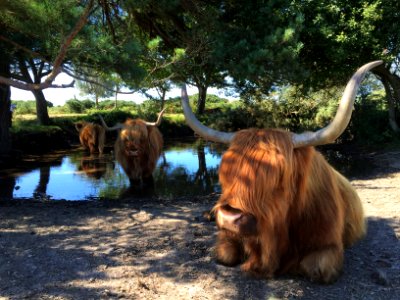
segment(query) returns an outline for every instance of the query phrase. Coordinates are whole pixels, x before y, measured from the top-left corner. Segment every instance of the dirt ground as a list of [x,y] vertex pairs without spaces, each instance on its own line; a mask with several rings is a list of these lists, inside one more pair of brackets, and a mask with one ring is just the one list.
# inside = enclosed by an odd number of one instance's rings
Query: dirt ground
[[299,277],[280,277],[273,280],[254,279],[243,274],[239,268],[229,268],[216,264],[213,258],[213,251],[216,229],[214,223],[203,218],[203,212],[211,208],[218,196],[170,199],[155,198],[149,199],[124,199],[120,201],[88,202],[42,202],[24,201],[0,202],[0,299],[219,299],[400,299],[400,151],[369,154],[374,162],[369,175],[362,178],[350,178],[364,204],[369,226],[367,237],[346,252],[343,274],[336,283],[329,285],[319,285]]

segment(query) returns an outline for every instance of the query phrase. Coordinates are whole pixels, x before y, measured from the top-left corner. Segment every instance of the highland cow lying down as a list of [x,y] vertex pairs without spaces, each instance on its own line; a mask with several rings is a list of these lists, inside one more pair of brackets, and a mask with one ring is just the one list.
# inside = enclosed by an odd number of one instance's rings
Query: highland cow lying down
[[319,131],[296,134],[277,129],[250,129],[232,133],[219,132],[204,126],[194,116],[189,106],[185,87],[182,88],[182,103],[187,121],[194,131],[207,139],[231,144],[223,156],[219,171],[219,178],[222,189],[222,194],[214,208],[217,224],[219,229],[216,248],[216,257],[219,262],[228,266],[241,265],[242,270],[258,276],[268,277],[289,272],[305,275],[312,280],[327,283],[334,281],[340,274],[342,268],[344,247],[349,246],[364,236],[366,228],[362,206],[359,197],[347,179],[336,171],[313,146],[325,144],[334,141],[345,129],[350,119],[356,91],[366,72],[382,62],[378,61],[367,64],[358,70],[350,80],[343,95],[339,109],[332,123]]
[[217,223],[220,228],[217,245],[217,258],[222,264],[231,265],[242,263],[243,270],[269,277],[276,273],[291,271],[303,273],[312,279],[331,283],[339,274],[343,259],[343,247],[350,245],[363,236],[365,232],[365,224],[360,200],[348,181],[331,167],[322,156],[312,147],[293,148],[290,133],[277,130],[261,130],[249,129],[237,133],[228,150],[224,155],[220,166],[219,177],[223,192],[222,196],[214,207]]

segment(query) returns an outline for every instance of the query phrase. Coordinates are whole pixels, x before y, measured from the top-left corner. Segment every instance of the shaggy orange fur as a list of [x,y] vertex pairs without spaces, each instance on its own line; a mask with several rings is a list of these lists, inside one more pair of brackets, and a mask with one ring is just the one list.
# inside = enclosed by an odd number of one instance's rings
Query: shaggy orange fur
[[91,155],[98,151],[100,155],[103,153],[105,142],[105,129],[100,125],[83,121],[75,122],[75,129],[79,132],[79,136],[80,142],[84,148],[89,150]]
[[[344,246],[351,245],[365,234],[365,223],[363,211],[359,197],[346,178],[337,172],[314,147],[292,148],[291,133],[275,129],[266,130],[251,129],[239,131],[222,159],[219,172],[219,177],[222,188],[222,194],[214,208],[219,229],[216,250],[217,260],[226,265],[234,266],[241,263],[242,270],[261,276],[269,277],[288,272],[300,273],[316,281],[327,283],[334,281],[339,275],[342,267]],[[223,220],[219,219],[218,212],[228,206],[242,212],[243,216],[254,216],[257,221],[254,229],[255,235],[241,235],[223,227]]]
[[162,153],[163,143],[163,139],[162,135],[156,126],[147,126],[143,120],[139,119],[127,119],[119,134],[114,146],[116,158],[131,181],[141,180],[151,178],[158,159]]

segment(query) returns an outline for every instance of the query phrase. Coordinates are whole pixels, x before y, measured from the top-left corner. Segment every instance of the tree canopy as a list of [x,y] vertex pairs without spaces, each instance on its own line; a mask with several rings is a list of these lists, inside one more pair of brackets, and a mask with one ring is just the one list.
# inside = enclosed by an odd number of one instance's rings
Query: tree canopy
[[299,36],[303,46],[299,55],[299,61],[307,72],[305,77],[299,77],[295,80],[315,89],[324,86],[342,84],[356,68],[369,61],[380,59],[384,60],[385,64],[372,70],[385,87],[386,95],[389,106],[389,121],[393,130],[400,132],[400,79],[399,67],[400,33],[398,29],[400,18],[399,10],[400,6],[399,2],[391,0],[355,1],[317,1],[311,0],[307,1],[294,1],[304,16],[304,29]]
[[372,71],[383,84],[387,95],[391,123],[394,130],[399,130],[400,92],[399,61],[400,33],[398,29],[400,5],[398,1],[390,0],[353,1],[279,0],[268,1],[174,0],[27,0],[17,1],[5,0],[0,2],[0,39],[1,53],[0,84],[2,84],[0,110],[1,115],[0,136],[3,141],[8,132],[9,98],[9,85],[29,90],[35,94],[39,122],[48,123],[45,99],[41,90],[54,85],[53,80],[61,72],[65,72],[77,79],[87,81],[91,74],[118,75],[125,85],[135,89],[158,87],[162,91],[169,88],[171,84],[183,82],[195,84],[199,89],[198,113],[203,110],[208,87],[232,86],[242,94],[253,92],[267,94],[277,87],[285,84],[302,85],[304,89],[317,90],[323,86],[337,86],[345,83],[349,75],[358,67],[371,60],[383,59],[386,64]]

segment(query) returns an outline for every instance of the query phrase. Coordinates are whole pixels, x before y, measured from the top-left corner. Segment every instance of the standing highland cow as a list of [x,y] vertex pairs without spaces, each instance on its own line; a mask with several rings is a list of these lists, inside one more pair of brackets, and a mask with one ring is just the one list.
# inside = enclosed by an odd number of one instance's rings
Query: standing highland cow
[[152,173],[162,152],[163,146],[163,137],[157,127],[160,125],[165,108],[159,114],[156,122],[149,122],[139,119],[132,119],[128,118],[123,124],[118,124],[110,128],[105,123],[102,117],[99,116],[102,123],[105,128],[110,131],[115,130],[119,130],[118,136],[114,146],[115,155],[117,160],[129,178],[131,183],[134,184],[141,182],[152,181]]
[[232,133],[219,132],[202,125],[194,116],[189,106],[185,85],[182,89],[182,103],[187,122],[195,132],[207,139],[230,144],[229,148],[223,156],[220,166],[219,178],[223,193],[213,208],[219,230],[216,248],[217,261],[228,266],[241,265],[242,270],[260,276],[268,277],[289,272],[302,274],[315,281],[326,283],[333,282],[339,275],[342,268],[344,247],[349,246],[364,236],[366,227],[361,201],[349,181],[336,171],[313,146],[320,145],[332,142],[344,131],[351,117],[355,95],[366,72],[383,62],[377,61],[363,66],[354,74],[347,85],[337,113],[332,123],[319,131],[297,134],[277,129],[250,129]]
[[84,148],[89,150],[90,154],[94,154],[98,151],[100,155],[103,153],[105,142],[105,129],[100,125],[94,123],[90,123],[85,121],[80,121],[75,123],[75,129],[79,132],[79,136],[80,142]]

